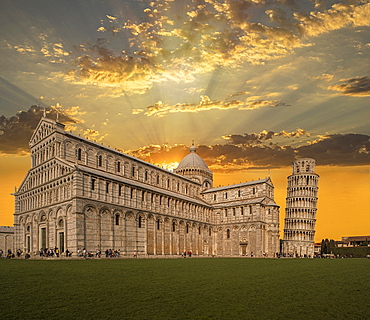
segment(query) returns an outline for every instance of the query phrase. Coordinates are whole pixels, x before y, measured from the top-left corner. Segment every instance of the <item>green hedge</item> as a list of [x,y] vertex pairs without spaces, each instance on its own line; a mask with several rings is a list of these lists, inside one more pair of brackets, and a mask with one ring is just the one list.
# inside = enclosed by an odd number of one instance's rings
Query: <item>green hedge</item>
[[355,258],[363,258],[370,254],[370,247],[358,246],[356,247],[343,247],[331,248],[332,253],[336,255],[338,254],[341,255],[347,256],[351,256]]

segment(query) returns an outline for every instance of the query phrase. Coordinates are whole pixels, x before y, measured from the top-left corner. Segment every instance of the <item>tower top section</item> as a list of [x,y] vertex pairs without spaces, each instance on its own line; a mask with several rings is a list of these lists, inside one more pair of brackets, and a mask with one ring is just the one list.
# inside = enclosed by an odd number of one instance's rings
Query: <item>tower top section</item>
[[303,159],[298,159],[292,162],[292,166],[293,174],[311,173],[314,174],[315,172],[315,168],[316,162],[314,159],[310,158],[301,158]]

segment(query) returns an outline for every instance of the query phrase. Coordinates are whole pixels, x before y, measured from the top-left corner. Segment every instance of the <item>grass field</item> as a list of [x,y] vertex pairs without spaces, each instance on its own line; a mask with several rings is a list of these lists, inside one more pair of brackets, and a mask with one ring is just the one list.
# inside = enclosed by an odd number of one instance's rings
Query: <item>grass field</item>
[[189,258],[183,259],[79,260],[63,260],[49,261],[0,259],[0,319],[370,319],[370,259],[275,259],[207,258],[203,259]]

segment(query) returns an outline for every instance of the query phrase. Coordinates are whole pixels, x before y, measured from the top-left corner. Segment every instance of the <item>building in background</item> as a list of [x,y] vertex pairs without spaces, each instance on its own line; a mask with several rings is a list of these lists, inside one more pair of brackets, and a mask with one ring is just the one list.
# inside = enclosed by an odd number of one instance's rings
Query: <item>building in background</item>
[[32,166],[15,195],[15,248],[25,252],[36,253],[41,249],[58,247],[60,251],[76,252],[85,249],[90,252],[104,251],[108,249],[119,249],[122,256],[143,255],[179,255],[185,252],[202,255],[274,257],[279,250],[279,207],[274,200],[274,187],[270,178],[223,187],[213,188],[213,174],[192,145],[189,153],[181,162],[176,170],[172,172],[66,131],[63,124],[43,116],[30,140]]
[[315,173],[315,159],[304,158],[293,161],[292,166],[292,174],[288,178],[288,183],[286,203],[286,213],[284,222],[284,236],[282,246],[282,253],[287,256],[314,256],[314,242],[317,206],[318,194],[318,185],[319,175]]
[[14,227],[6,226],[0,226],[0,250],[1,250],[6,254],[8,250],[11,250],[12,252],[16,251],[14,249]]
[[358,236],[342,237],[342,239],[341,241],[337,241],[335,242],[337,247],[347,247],[366,246],[370,246],[370,235],[366,236]]

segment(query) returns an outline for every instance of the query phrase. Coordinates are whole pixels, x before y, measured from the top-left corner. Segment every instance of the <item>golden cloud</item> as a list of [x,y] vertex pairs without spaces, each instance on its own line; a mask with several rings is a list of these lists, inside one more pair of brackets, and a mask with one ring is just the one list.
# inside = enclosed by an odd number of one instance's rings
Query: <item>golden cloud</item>
[[108,134],[101,135],[98,130],[92,129],[88,129],[90,128],[83,130],[83,134],[86,138],[97,142],[101,142]]
[[[263,64],[267,61],[285,56],[297,48],[310,45],[309,38],[341,28],[350,26],[354,27],[370,25],[370,4],[361,2],[350,4],[337,3],[325,9],[322,3],[316,1],[314,10],[306,12],[296,6],[292,6],[290,1],[279,2],[279,8],[267,1],[245,1],[239,0],[229,1],[205,0],[201,2],[195,1],[186,5],[186,11],[173,13],[170,9],[173,1],[153,1],[144,9],[145,21],[136,21],[132,20],[122,21],[114,15],[106,15],[108,21],[103,21],[97,31],[104,32],[113,32],[116,36],[122,32],[125,36],[125,42],[132,52],[128,53],[127,48],[118,54],[107,48],[109,43],[100,41],[95,45],[81,45],[78,50],[77,67],[66,75],[66,80],[76,83],[98,85],[120,88],[120,92],[117,96],[129,93],[144,93],[156,83],[171,81],[185,83],[193,82],[198,75],[211,72],[217,68],[223,67],[236,68],[247,62],[253,64]],[[169,106],[168,112],[179,112],[185,110],[196,112],[200,109],[197,105]],[[256,23],[249,15],[257,9],[266,13],[265,23]],[[54,49],[54,53],[62,56],[66,53],[62,48]],[[50,54],[51,50],[49,46],[45,46],[44,55]],[[212,108],[220,108],[226,105],[220,106],[216,103]],[[162,104],[159,109],[167,108]],[[160,106],[154,105],[155,110]],[[130,35],[127,41],[128,31]]]
[[[161,101],[156,102],[154,105],[148,106],[145,115],[149,116],[153,116],[162,117],[170,113],[192,112],[193,113],[214,109],[223,110],[235,109],[242,110],[249,110],[258,109],[264,107],[270,107],[285,106],[286,104],[281,101],[277,100],[255,100],[248,98],[244,101],[239,100],[223,101],[212,101],[207,95],[202,95],[200,103],[178,103],[174,105],[170,105],[166,104]],[[132,113],[135,114],[139,113],[139,109],[134,109]]]
[[346,95],[358,97],[363,97],[370,96],[370,79],[366,75],[365,77],[361,77],[339,80],[344,83],[331,86],[328,87],[328,89],[341,92],[344,95]]
[[308,137],[311,135],[305,130],[299,128],[295,130],[297,131],[287,132],[285,130],[278,132],[264,130],[259,133],[253,133],[241,135],[237,134],[223,136],[222,138],[226,140],[231,144],[236,145],[244,145],[261,144],[265,141],[270,141],[276,137],[290,138],[295,137],[299,137],[304,136]]
[[[325,135],[308,145],[293,147],[287,144],[282,146],[272,144],[268,145],[258,144],[250,144],[240,143],[235,140],[230,141],[226,144],[203,145],[197,146],[197,152],[205,161],[211,170],[215,172],[230,172],[250,169],[255,168],[259,169],[264,168],[284,167],[289,166],[292,160],[296,158],[311,157],[315,158],[318,165],[340,165],[344,166],[353,165],[370,165],[370,136],[358,134],[338,134],[336,135]],[[127,153],[142,159],[156,164],[180,162],[183,157],[187,155],[189,151],[189,147],[184,145],[150,145],[134,150],[129,150]],[[273,137],[280,134],[269,131],[263,131],[258,134],[251,133],[244,136],[256,139],[259,138],[269,140]],[[235,137],[240,135],[231,134],[226,137]],[[299,134],[306,131],[301,129]],[[291,134],[293,137],[296,133]]]
[[322,75],[321,73],[321,75],[314,78],[314,79],[319,80],[330,81],[332,80],[334,76],[330,74],[323,73]]

